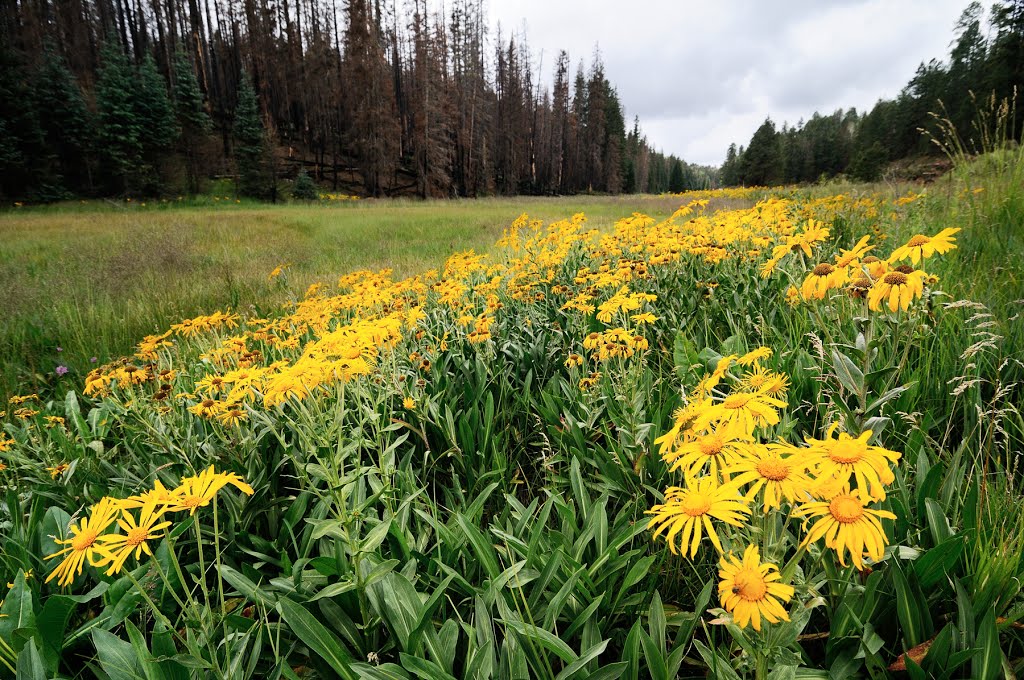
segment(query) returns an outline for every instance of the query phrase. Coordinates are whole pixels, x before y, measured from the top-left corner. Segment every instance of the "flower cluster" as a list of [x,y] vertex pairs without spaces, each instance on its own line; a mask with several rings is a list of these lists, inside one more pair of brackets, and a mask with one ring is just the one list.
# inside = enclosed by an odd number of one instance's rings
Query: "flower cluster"
[[96,568],[106,568],[106,575],[114,575],[121,572],[129,558],[139,559],[143,553],[153,556],[149,542],[160,539],[172,522],[164,517],[170,513],[187,512],[192,516],[198,508],[209,505],[221,489],[230,485],[248,495],[253,495],[253,489],[234,473],[217,472],[212,465],[198,475],[181,479],[179,487],[168,489],[157,479],[152,489],[125,499],[105,497],[93,505],[79,521],[70,525],[68,538],[56,539],[57,544],[65,547],[45,559],[64,558],[48,576],[46,582],[56,579],[61,586],[70,586],[82,571],[86,563]]
[[[832,291],[845,287],[850,297],[867,299],[869,310],[880,311],[883,305],[893,312],[909,309],[913,301],[923,296],[925,285],[937,282],[937,278],[914,266],[937,253],[942,254],[956,248],[954,234],[960,230],[949,228],[932,237],[916,234],[905,244],[895,249],[885,261],[867,253],[876,247],[869,244],[871,235],[862,237],[852,249],[839,251],[833,262],[820,262],[807,274],[798,291],[804,300],[822,300]],[[899,263],[908,259],[911,264]]]
[[[688,404],[677,411],[673,427],[654,441],[664,461],[684,478],[684,485],[667,488],[664,501],[649,510],[654,537],[664,535],[671,551],[695,557],[705,535],[721,556],[721,601],[742,628],[749,622],[759,631],[761,618],[773,622],[789,618],[781,604],[792,598],[793,587],[778,583],[777,566],[761,562],[756,546],[747,545],[742,560],[733,556],[732,547],[743,540],[744,530],[753,514],[784,510],[806,519],[801,549],[821,539],[845,567],[847,558],[859,569],[864,569],[864,557],[881,561],[888,540],[880,520],[896,518],[891,512],[873,508],[872,503],[885,500],[885,487],[895,481],[892,467],[901,454],[870,443],[873,433],[869,430],[852,435],[832,425],[823,439],[807,438],[803,446],[771,439],[772,428],[779,423],[789,378],[765,366],[773,351],[763,346],[744,355],[731,355],[718,360],[716,368],[699,382]],[[723,545],[723,535],[729,538],[729,546]]]

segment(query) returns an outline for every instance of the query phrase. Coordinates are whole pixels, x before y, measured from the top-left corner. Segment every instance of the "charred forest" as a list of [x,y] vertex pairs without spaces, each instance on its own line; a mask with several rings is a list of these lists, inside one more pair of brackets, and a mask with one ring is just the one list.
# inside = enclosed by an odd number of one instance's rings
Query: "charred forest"
[[167,196],[202,192],[211,179],[231,179],[239,194],[275,201],[283,183],[305,172],[323,189],[367,196],[473,197],[486,195],[663,192],[712,186],[717,172],[657,151],[643,134],[638,118],[628,123],[615,86],[606,75],[599,52],[573,63],[565,50],[554,56],[554,68],[544,68],[551,55],[532,51],[526,36],[491,29],[481,0],[455,0],[432,12],[424,0],[347,0],[7,0],[0,11],[0,198],[40,201],[93,196]]

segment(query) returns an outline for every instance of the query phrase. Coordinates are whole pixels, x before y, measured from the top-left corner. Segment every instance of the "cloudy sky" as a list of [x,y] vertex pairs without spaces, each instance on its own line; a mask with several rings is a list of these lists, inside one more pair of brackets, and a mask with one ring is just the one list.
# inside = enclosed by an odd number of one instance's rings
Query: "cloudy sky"
[[543,75],[550,85],[551,68],[559,49],[567,49],[574,64],[582,57],[588,66],[597,43],[610,81],[617,87],[629,121],[637,114],[648,139],[657,147],[691,162],[719,165],[730,142],[744,144],[768,115],[780,126],[784,120],[792,124],[816,111],[830,113],[838,108],[868,109],[881,97],[894,97],[912,76],[921,61],[947,57],[955,23],[970,0],[788,0],[770,3],[753,0],[682,1],[648,0],[488,0],[491,25],[501,24],[504,33],[525,31],[535,59],[543,50]]

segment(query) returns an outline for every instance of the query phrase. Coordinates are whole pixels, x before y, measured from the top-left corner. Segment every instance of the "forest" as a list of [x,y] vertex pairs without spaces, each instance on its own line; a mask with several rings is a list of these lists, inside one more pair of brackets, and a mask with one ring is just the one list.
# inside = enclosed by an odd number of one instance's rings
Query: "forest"
[[853,108],[824,115],[816,112],[807,120],[778,128],[771,118],[766,119],[745,146],[730,145],[720,173],[723,186],[781,185],[814,182],[844,174],[861,181],[877,181],[892,163],[918,157],[941,156],[943,152],[933,141],[936,129],[946,121],[966,144],[965,153],[978,154],[990,140],[982,139],[981,133],[989,128],[977,116],[995,115],[996,102],[1008,102],[1009,111],[1003,114],[1008,126],[1007,136],[1019,141],[1024,123],[1024,0],[1004,0],[993,5],[987,16],[981,4],[975,1],[965,9],[955,27],[948,61],[933,60],[922,64],[895,100],[880,99],[869,112],[860,113]]
[[539,81],[546,56],[532,52],[526,36],[492,31],[481,0],[456,0],[433,12],[423,0],[409,2],[297,0],[263,3],[248,0],[16,0],[0,6],[0,198],[41,202],[77,197],[167,196],[202,192],[210,178],[231,179],[240,195],[277,200],[281,180],[310,177],[322,188],[367,196],[408,195],[435,197],[532,194],[678,192],[713,185],[717,169],[694,166],[654,149],[635,119],[628,125],[615,87],[606,76],[599,52],[574,66],[565,50],[556,55],[551,87]]

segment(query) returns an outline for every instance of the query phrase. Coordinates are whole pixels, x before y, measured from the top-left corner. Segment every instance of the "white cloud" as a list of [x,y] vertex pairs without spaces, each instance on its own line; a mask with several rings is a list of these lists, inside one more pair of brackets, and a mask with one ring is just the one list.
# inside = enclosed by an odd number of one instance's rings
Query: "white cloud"
[[595,45],[599,45],[608,77],[617,87],[629,121],[637,114],[651,144],[693,162],[719,165],[730,142],[744,145],[767,115],[779,124],[808,118],[815,110],[827,114],[839,108],[869,109],[878,98],[896,96],[923,60],[947,58],[954,24],[968,0],[791,0],[783,3],[725,0],[716,3],[662,0],[491,0],[488,9],[492,27],[500,22],[504,36],[525,31],[535,61],[543,55],[544,82],[550,83],[551,69],[559,49],[567,49],[574,66],[581,58],[588,68]]

